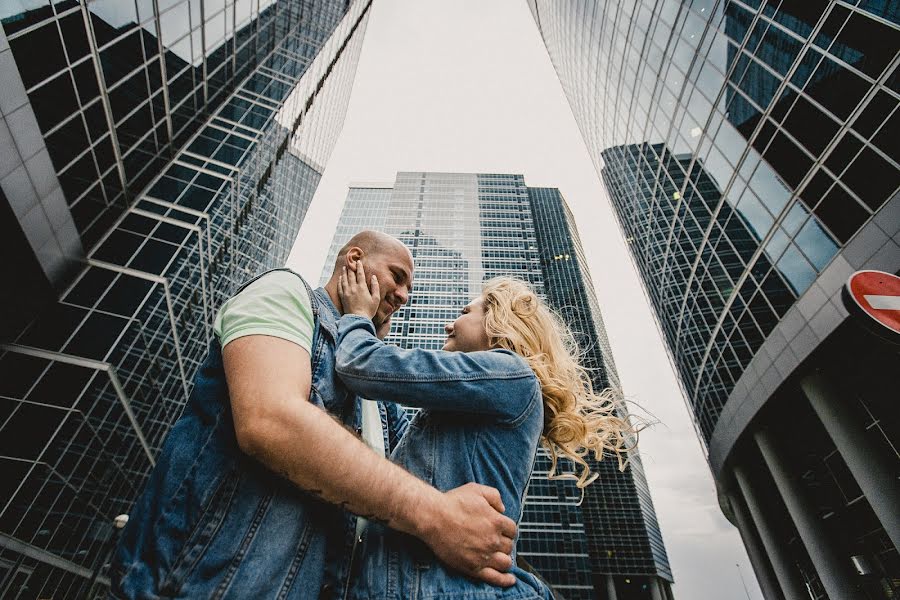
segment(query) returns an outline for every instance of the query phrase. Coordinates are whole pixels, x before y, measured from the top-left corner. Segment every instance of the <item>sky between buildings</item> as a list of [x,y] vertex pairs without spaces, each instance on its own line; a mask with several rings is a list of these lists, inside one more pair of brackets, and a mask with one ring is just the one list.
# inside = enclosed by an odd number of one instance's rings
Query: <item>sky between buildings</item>
[[345,125],[287,264],[312,282],[317,282],[350,184],[357,182],[393,182],[396,171],[420,171],[522,173],[528,186],[559,187],[575,215],[626,396],[661,422],[641,435],[640,449],[675,579],[674,595],[680,600],[763,600],[736,529],[722,516],[717,503],[714,485],[687,409],[619,229],[526,3],[522,0],[377,0],[374,4]]

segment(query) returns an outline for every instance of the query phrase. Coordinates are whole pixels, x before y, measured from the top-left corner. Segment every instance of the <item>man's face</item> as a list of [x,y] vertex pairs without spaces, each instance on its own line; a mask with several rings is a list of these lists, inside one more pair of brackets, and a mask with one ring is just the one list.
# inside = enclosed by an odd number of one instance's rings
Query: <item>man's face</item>
[[372,322],[378,327],[402,306],[407,303],[411,292],[414,266],[408,250],[398,242],[396,246],[389,247],[375,254],[364,257],[363,262],[366,273],[368,277],[375,275],[379,283],[381,301]]
[[483,299],[479,297],[463,308],[459,317],[452,323],[445,324],[445,331],[448,336],[442,349],[446,351],[452,351],[467,352],[487,350],[491,348],[490,341],[485,329]]

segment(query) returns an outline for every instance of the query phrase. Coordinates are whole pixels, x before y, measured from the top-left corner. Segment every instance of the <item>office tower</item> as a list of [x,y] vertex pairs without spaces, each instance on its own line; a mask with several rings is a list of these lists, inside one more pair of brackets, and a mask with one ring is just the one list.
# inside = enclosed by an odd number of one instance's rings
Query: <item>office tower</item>
[[285,261],[341,127],[369,14],[370,2],[345,0],[188,2],[64,2],[4,5],[0,32],[2,209],[4,260],[3,342],[0,348],[0,596],[7,598],[89,598],[105,595],[113,518],[130,510],[169,428],[187,400],[194,374],[207,352],[215,310],[243,279]]
[[[398,173],[392,185],[367,183],[351,186],[322,274],[323,284],[330,277],[338,251],[357,231],[372,228],[399,237],[411,250],[415,263],[414,291],[408,304],[395,314],[388,342],[407,348],[441,349],[445,339],[444,325],[457,317],[461,308],[479,294],[484,280],[506,274],[526,281],[560,314],[575,333],[598,390],[619,382],[573,218],[557,189],[527,187],[521,175],[496,174]],[[621,598],[670,599],[672,577],[640,459],[636,456],[623,474],[614,459],[590,463],[601,478],[586,490],[583,501],[572,480],[547,480],[551,460],[543,449],[539,450],[520,525],[519,554],[566,599],[605,599],[610,585],[619,588]]]
[[900,534],[898,474],[900,438],[896,404],[897,347],[870,332],[862,319],[848,315],[839,294],[852,272],[869,268],[895,274],[900,268],[900,173],[897,147],[900,16],[896,2],[728,1],[565,3],[529,0],[529,6],[631,250],[716,479],[723,512],[738,527],[766,598],[892,598],[898,596]]

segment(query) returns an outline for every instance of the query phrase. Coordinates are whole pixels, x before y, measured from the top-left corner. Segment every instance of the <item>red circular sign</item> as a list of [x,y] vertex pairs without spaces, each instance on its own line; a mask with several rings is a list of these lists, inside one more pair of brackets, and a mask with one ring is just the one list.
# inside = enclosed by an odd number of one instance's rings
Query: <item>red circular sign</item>
[[853,303],[866,315],[896,333],[900,334],[900,277],[885,272],[870,270],[866,270],[853,273],[846,284],[846,290]]

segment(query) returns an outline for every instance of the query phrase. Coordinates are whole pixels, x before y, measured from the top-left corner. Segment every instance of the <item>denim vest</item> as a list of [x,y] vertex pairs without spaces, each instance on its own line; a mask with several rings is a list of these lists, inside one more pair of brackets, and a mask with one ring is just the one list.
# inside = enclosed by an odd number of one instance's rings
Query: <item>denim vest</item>
[[[340,582],[346,578],[356,518],[309,495],[242,453],[237,444],[219,342],[214,341],[208,356],[196,375],[193,390],[183,413],[170,431],[144,489],[132,510],[112,563],[112,598],[268,598],[319,599],[325,576],[326,551],[332,558],[328,576]],[[339,314],[324,289],[312,290],[298,275],[309,295],[315,322],[311,356],[311,401],[351,427],[359,428],[358,400],[335,375],[334,355]],[[406,427],[401,411],[381,406],[383,423],[392,429],[385,446],[393,448]]]
[[[377,340],[371,320],[347,314],[338,322],[337,373],[349,390],[367,398],[400,403],[421,408],[391,456],[392,461],[441,491],[447,491],[472,481],[499,489],[506,515],[518,523],[543,426],[543,403],[539,382],[525,359],[505,349],[467,353],[420,350],[403,350]],[[466,577],[443,566],[423,542],[373,522],[363,536],[349,593],[352,600],[418,599],[551,599],[550,591],[533,575],[515,566],[511,570],[518,580],[511,588],[498,588]]]

